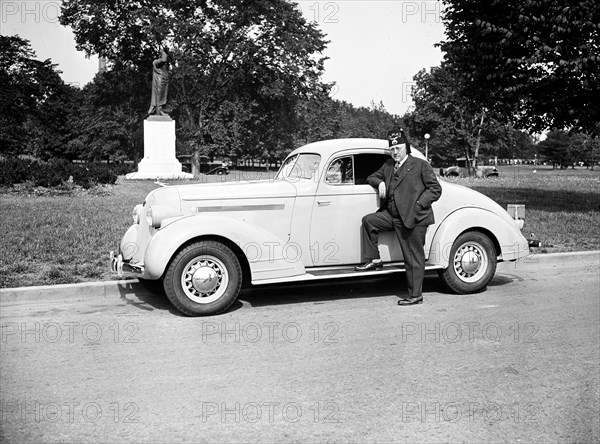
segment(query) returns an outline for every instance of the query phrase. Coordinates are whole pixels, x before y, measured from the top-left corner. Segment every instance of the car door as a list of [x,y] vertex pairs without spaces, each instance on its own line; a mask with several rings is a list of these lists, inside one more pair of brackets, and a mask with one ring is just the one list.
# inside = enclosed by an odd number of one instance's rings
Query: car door
[[[376,211],[380,202],[375,190],[366,183],[366,177],[381,167],[389,155],[379,150],[365,151],[359,152],[342,152],[331,158],[318,185],[313,204],[310,227],[310,247],[313,266],[331,266],[361,263],[361,228],[363,216]],[[402,260],[401,254],[396,238],[385,233],[380,237],[380,248],[383,260]]]

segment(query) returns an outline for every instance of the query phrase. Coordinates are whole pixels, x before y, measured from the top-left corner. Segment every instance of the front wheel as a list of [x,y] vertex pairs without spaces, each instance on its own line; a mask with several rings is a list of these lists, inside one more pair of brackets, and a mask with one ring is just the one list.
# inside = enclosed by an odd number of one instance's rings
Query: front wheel
[[495,274],[497,263],[497,256],[495,248],[489,237],[482,233],[478,232],[468,232],[461,235],[455,240],[450,253],[450,261],[447,269],[439,271],[439,276],[447,287],[457,293],[462,294],[474,293],[486,287]]
[[210,241],[202,241],[190,245],[179,252],[174,258],[168,268],[164,280],[164,286],[166,294],[171,303],[181,312],[190,316],[201,316],[218,314],[228,309],[237,298],[240,292],[242,279],[242,271],[239,261],[233,252],[226,246],[218,242]]

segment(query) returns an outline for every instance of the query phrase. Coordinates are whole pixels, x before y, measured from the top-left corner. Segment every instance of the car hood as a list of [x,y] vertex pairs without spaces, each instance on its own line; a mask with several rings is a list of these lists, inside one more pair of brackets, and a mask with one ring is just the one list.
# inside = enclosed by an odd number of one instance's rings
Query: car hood
[[295,198],[297,194],[296,187],[291,183],[281,180],[261,180],[259,181],[245,181],[210,183],[170,186],[157,189],[148,194],[145,201],[149,205],[163,205],[180,208],[183,212],[192,205],[213,205],[217,202],[221,204],[238,200],[243,201],[250,199],[269,199],[273,200]]
[[183,201],[193,201],[235,199],[287,198],[296,196],[296,189],[294,185],[288,182],[280,180],[263,180],[259,181],[250,181],[226,182],[206,184],[184,185],[176,187],[180,196]]

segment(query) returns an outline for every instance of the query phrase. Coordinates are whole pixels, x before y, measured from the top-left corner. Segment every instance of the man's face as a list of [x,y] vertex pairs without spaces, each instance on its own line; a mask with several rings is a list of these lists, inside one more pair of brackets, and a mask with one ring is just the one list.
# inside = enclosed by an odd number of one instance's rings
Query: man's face
[[407,155],[406,144],[398,144],[400,145],[396,145],[389,148],[390,152],[390,154],[396,162],[399,162],[403,160]]

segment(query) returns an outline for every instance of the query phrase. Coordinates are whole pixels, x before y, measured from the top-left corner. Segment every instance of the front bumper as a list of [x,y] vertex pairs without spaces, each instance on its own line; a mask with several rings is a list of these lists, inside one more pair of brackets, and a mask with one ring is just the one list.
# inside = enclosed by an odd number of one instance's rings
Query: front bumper
[[110,251],[110,264],[111,272],[115,274],[119,277],[141,277],[144,273],[144,265],[131,264],[123,260],[122,254],[117,254],[116,255],[114,251]]

